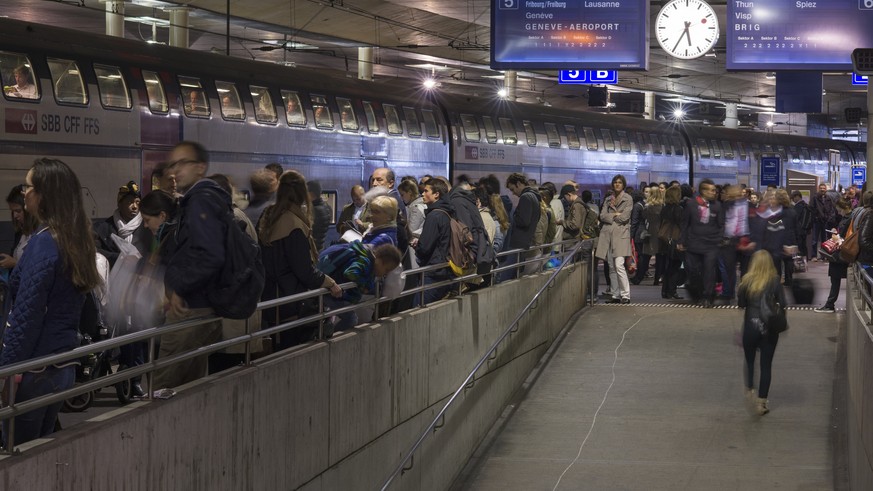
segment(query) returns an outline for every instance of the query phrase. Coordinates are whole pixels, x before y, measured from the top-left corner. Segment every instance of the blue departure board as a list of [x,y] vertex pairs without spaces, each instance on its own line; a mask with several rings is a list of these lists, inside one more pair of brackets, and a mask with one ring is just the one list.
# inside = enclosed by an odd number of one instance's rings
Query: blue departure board
[[727,0],[727,24],[726,28],[727,54],[726,69],[731,70],[810,70],[833,71],[852,70],[851,54],[854,49],[873,47],[873,0],[818,0],[814,1],[780,0]]
[[491,67],[495,69],[577,69],[644,70],[648,69],[649,35],[649,0],[598,1],[594,0],[494,0],[491,9]]

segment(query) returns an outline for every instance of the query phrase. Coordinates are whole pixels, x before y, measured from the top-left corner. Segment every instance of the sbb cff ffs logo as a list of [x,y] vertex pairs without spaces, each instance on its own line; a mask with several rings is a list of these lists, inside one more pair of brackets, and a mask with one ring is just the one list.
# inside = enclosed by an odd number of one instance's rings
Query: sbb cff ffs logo
[[873,0],[859,0],[859,9],[865,10],[866,9],[873,10]]

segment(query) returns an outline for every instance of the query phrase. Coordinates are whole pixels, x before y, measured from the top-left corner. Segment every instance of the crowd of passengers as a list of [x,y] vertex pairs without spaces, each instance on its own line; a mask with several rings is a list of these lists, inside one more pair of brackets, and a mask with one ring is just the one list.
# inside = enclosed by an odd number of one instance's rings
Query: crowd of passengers
[[[114,215],[91,224],[84,211],[78,178],[61,160],[39,159],[7,198],[16,232],[12,253],[0,255],[0,264],[9,274],[0,367],[73,349],[81,343],[79,333],[93,328],[84,321],[112,324],[117,333],[214,315],[206,294],[225,263],[228,226],[238,226],[258,244],[267,279],[260,300],[269,300],[326,288],[325,306],[338,312],[323,324],[313,323],[207,355],[194,357],[155,371],[151,383],[155,397],[171,397],[174,388],[244,362],[246,353],[277,351],[372,320],[376,314],[397,312],[444,298],[457,290],[452,269],[444,266],[450,257],[453,219],[470,230],[477,278],[463,285],[468,291],[555,266],[552,254],[562,250],[555,242],[593,239],[594,255],[603,262],[609,302],[630,303],[630,285],[644,282],[654,259],[654,281],[666,299],[681,299],[676,290],[683,281],[705,307],[734,298],[738,271],[745,273],[751,253],[764,249],[790,284],[794,256],[818,249],[805,249],[809,232],[818,243],[832,234],[845,236],[852,214],[860,237],[860,263],[873,263],[873,228],[863,211],[873,205],[873,193],[850,188],[836,197],[824,186],[808,205],[797,192],[790,199],[784,189],[769,189],[763,194],[742,186],[701,181],[696,194],[680,183],[641,184],[640,193],[630,189],[623,175],[615,175],[606,198],[595,204],[592,190],[579,190],[576,182],[534,184],[521,173],[510,174],[502,184],[493,174],[477,180],[458,175],[453,185],[442,176],[397,177],[390,168],[374,169],[366,188],[355,184],[334,225],[341,240],[325,243],[334,212],[323,200],[320,183],[273,163],[250,176],[250,196],[244,200],[225,175],[209,174],[209,153],[199,143],[180,142],[154,171],[153,190],[143,196],[135,180],[119,187]],[[317,299],[293,302],[254,313],[250,319],[214,319],[196,328],[161,334],[156,357],[160,359],[318,313]],[[17,403],[74,385],[75,361],[24,374],[14,379]],[[19,444],[52,432],[61,403],[17,416],[15,440]],[[117,363],[130,368],[144,363],[148,344],[140,342],[121,347]],[[847,265],[834,260],[828,270],[836,286],[821,311],[832,311]],[[357,305],[377,295],[390,299],[376,306]],[[145,396],[140,379],[131,380],[134,396]],[[428,285],[422,293],[400,296],[401,290]],[[402,273],[423,266],[424,274]],[[638,266],[630,277],[627,264]],[[501,189],[516,196],[515,204]]]

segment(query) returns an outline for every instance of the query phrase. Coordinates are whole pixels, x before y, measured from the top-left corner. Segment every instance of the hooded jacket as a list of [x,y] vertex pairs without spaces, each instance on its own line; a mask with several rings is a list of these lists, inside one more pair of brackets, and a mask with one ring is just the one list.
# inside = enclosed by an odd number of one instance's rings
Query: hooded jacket
[[539,193],[531,187],[525,187],[519,197],[518,203],[514,210],[512,217],[512,223],[509,233],[509,238],[506,244],[505,250],[520,249],[525,249],[531,247],[534,241],[534,235],[541,216],[541,209],[539,204],[541,200]]
[[[443,197],[429,205],[425,213],[426,217],[416,250],[416,257],[420,266],[435,265],[447,262],[451,235],[450,216],[455,218],[455,210],[451,203]],[[436,210],[442,210],[447,213],[440,212]]]

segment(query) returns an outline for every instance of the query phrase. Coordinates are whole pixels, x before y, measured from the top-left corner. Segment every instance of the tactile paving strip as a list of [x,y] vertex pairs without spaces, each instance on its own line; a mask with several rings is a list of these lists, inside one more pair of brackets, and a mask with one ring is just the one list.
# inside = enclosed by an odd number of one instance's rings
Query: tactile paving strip
[[[627,304],[611,303],[597,303],[593,306],[620,307],[665,307],[687,309],[706,309],[703,305],[680,303],[631,303]],[[812,306],[788,306],[785,310],[794,311],[812,311],[818,307]],[[739,309],[739,307],[735,305],[715,305],[709,308],[712,309]],[[836,312],[845,312],[845,309],[837,309]]]

